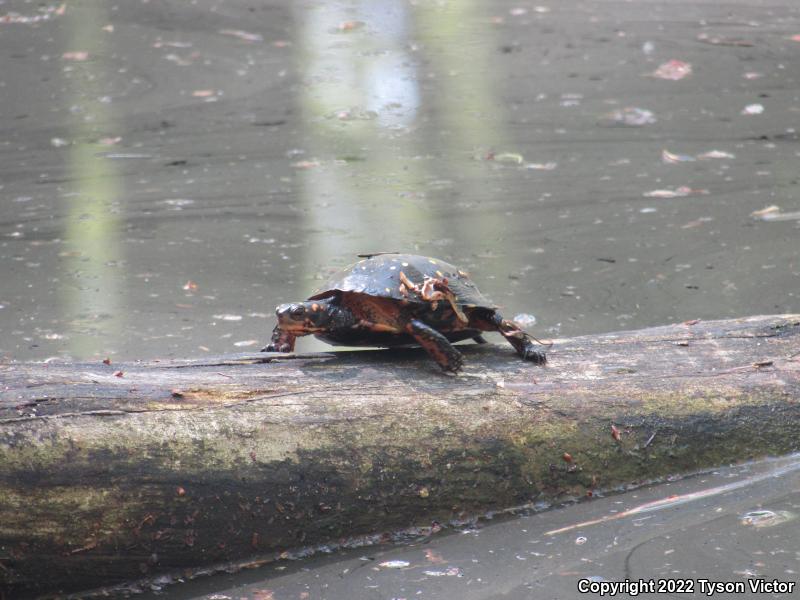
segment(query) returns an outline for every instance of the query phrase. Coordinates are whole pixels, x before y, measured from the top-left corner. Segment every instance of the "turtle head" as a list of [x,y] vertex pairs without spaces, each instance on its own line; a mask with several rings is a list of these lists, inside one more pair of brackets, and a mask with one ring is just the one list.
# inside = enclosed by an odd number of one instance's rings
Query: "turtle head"
[[291,332],[297,335],[303,335],[317,333],[325,330],[330,326],[337,309],[324,299],[304,302],[283,304],[277,307],[276,314],[280,329]]

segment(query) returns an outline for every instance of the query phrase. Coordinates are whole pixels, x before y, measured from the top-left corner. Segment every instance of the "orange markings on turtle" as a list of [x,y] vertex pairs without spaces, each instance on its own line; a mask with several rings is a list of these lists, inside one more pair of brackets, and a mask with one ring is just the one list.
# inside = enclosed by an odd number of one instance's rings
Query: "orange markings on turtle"
[[417,291],[417,285],[411,282],[402,270],[399,273],[399,278],[401,282],[406,288],[410,290]]
[[393,328],[400,318],[400,307],[393,299],[375,297],[357,293],[348,293],[346,302],[355,315],[356,314],[361,320],[373,323],[389,323]]
[[417,294],[425,301],[431,303],[431,308],[434,312],[438,307],[440,301],[445,300],[449,303],[459,320],[463,323],[470,321],[458,305],[455,295],[449,287],[448,283],[448,279],[444,277],[441,271],[435,271],[439,278],[425,276],[421,287],[410,280],[403,271],[400,271],[399,277],[403,285]]

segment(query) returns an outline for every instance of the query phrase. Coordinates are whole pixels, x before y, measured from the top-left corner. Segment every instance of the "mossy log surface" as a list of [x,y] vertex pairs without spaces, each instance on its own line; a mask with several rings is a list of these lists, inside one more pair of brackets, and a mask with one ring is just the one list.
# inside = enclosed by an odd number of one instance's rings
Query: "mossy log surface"
[[546,368],[520,361],[508,346],[465,346],[465,369],[457,377],[446,376],[419,350],[283,355],[265,354],[119,364],[0,363],[0,589],[13,598],[85,589],[186,567],[194,567],[335,540],[347,536],[429,524],[532,501],[557,499],[769,454],[780,454],[800,448],[800,314],[690,323],[635,331],[555,340]]

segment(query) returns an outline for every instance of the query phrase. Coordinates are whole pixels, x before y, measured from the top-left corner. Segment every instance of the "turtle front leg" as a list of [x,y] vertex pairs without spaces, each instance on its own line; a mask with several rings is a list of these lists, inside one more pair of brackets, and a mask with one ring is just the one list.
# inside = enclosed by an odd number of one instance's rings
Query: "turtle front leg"
[[439,365],[445,371],[456,372],[461,368],[463,361],[463,355],[448,341],[446,337],[434,329],[419,320],[414,319],[405,325],[405,331],[414,338],[419,345],[426,350],[429,354]]
[[470,325],[478,329],[486,331],[499,331],[514,348],[519,356],[526,360],[542,365],[547,362],[546,355],[543,351],[537,348],[535,340],[515,323],[502,317],[499,313],[494,312],[488,315],[476,316],[471,319]]
[[270,344],[260,350],[263,352],[281,352],[286,353],[294,351],[296,336],[293,334],[280,328],[280,326],[276,326],[273,331]]

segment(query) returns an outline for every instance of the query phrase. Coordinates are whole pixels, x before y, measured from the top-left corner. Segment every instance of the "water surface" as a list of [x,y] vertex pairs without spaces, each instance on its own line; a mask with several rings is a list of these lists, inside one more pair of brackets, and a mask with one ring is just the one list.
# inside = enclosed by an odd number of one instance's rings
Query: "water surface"
[[[797,312],[800,266],[797,135],[800,7],[787,1],[565,1],[540,3],[419,1],[319,2],[163,1],[36,3],[6,0],[0,6],[0,355],[8,359],[87,358],[133,359],[259,349],[268,338],[275,304],[304,297],[359,252],[397,250],[434,255],[465,268],[507,316],[534,315],[532,331],[544,337],[626,329],[692,319]],[[691,65],[683,79],[663,79],[660,65]],[[302,340],[298,349],[321,349],[321,343]]]

